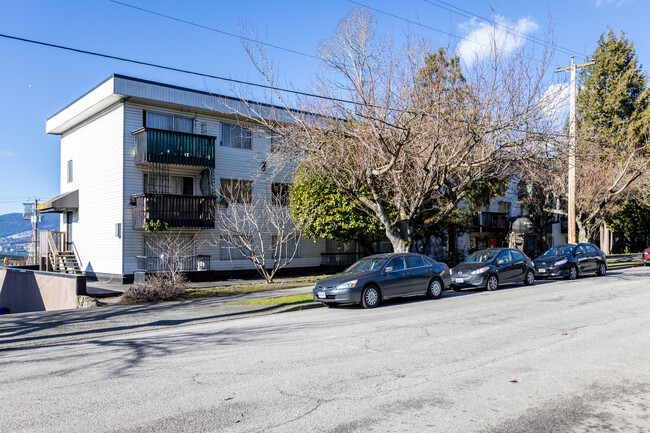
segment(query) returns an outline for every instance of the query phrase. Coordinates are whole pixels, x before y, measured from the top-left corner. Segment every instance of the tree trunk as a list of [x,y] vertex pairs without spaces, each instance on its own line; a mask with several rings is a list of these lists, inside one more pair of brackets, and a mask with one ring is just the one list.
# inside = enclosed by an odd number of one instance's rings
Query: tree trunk
[[586,224],[585,224],[578,218],[576,218],[576,223],[578,227],[578,242],[588,242],[587,231]]
[[455,229],[448,228],[448,256],[449,266],[453,266],[458,263],[457,244],[456,242],[457,234]]

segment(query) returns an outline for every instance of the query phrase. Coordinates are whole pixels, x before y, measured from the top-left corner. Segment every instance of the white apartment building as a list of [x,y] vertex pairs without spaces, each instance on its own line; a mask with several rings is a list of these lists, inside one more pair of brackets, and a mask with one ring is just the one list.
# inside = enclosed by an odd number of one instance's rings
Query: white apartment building
[[[250,197],[268,196],[273,188],[290,180],[261,170],[271,151],[271,136],[248,130],[237,121],[236,113],[246,113],[246,105],[238,99],[120,75],[113,75],[47,120],[46,133],[61,136],[61,195],[45,203],[42,210],[61,213],[61,230],[76,251],[82,269],[89,277],[128,281],[137,269],[156,270],[158,258],[151,255],[144,238],[151,235],[142,228],[147,222],[159,220],[168,224],[171,230],[178,230],[197,235],[197,246],[187,265],[188,269],[206,269],[218,273],[253,269],[252,264],[219,242],[214,229],[214,208],[224,187],[234,187]],[[288,267],[313,268],[321,265],[321,253],[326,252],[326,241],[302,239],[297,256]],[[277,107],[264,106],[269,110],[281,110]]]

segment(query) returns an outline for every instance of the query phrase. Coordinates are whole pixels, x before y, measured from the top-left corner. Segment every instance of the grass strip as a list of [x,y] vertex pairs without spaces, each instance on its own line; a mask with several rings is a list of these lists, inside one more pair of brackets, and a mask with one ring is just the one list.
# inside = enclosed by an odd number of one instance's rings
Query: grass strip
[[298,294],[286,296],[269,298],[264,298],[248,300],[244,301],[234,302],[231,304],[242,305],[292,305],[313,302],[313,293],[305,293],[303,294]]
[[312,286],[315,282],[319,281],[322,277],[274,283],[257,283],[241,284],[226,286],[209,287],[205,288],[190,288],[183,297],[184,300],[217,297],[233,296],[245,294],[294,288]]

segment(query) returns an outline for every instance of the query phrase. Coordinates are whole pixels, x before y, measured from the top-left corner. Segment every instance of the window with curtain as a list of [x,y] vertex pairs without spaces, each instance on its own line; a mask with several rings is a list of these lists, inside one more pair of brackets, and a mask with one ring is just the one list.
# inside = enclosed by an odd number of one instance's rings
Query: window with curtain
[[150,128],[187,133],[193,133],[193,119],[189,118],[153,112],[146,112],[146,127]]
[[250,130],[239,125],[226,123],[222,123],[221,128],[221,146],[246,149],[251,149],[252,139],[252,135]]
[[69,183],[73,182],[73,160],[69,160],[67,163],[67,183]]
[[286,206],[289,204],[290,192],[290,185],[286,183],[272,183],[271,188],[271,196],[273,205],[278,206]]
[[220,196],[227,201],[233,201],[239,203],[250,203],[252,200],[252,181],[248,180],[230,179],[226,179],[222,178],[220,181]]
[[[296,247],[296,243],[297,239],[294,237],[286,240],[280,247],[280,258],[284,259],[286,258],[290,258],[294,251]],[[300,258],[300,244],[298,243],[295,255],[292,257],[296,258]],[[272,240],[274,248],[278,243],[278,237],[273,235]]]
[[[228,242],[222,237],[221,239],[220,252],[220,260],[244,260],[248,258],[237,248],[232,245]],[[249,243],[252,237],[249,236],[245,236],[245,239],[242,239],[243,243]]]

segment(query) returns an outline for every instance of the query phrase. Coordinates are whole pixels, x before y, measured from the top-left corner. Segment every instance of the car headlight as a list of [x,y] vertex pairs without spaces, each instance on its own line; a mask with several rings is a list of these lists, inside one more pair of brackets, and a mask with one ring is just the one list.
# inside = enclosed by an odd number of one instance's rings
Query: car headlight
[[336,287],[336,289],[347,289],[355,287],[357,280],[353,280],[341,284]]
[[489,268],[490,267],[484,267],[475,270],[470,273],[473,274],[478,274],[486,272]]
[[567,263],[568,259],[565,258],[565,259],[560,260],[556,262],[555,262],[553,266],[556,267],[563,265]]

